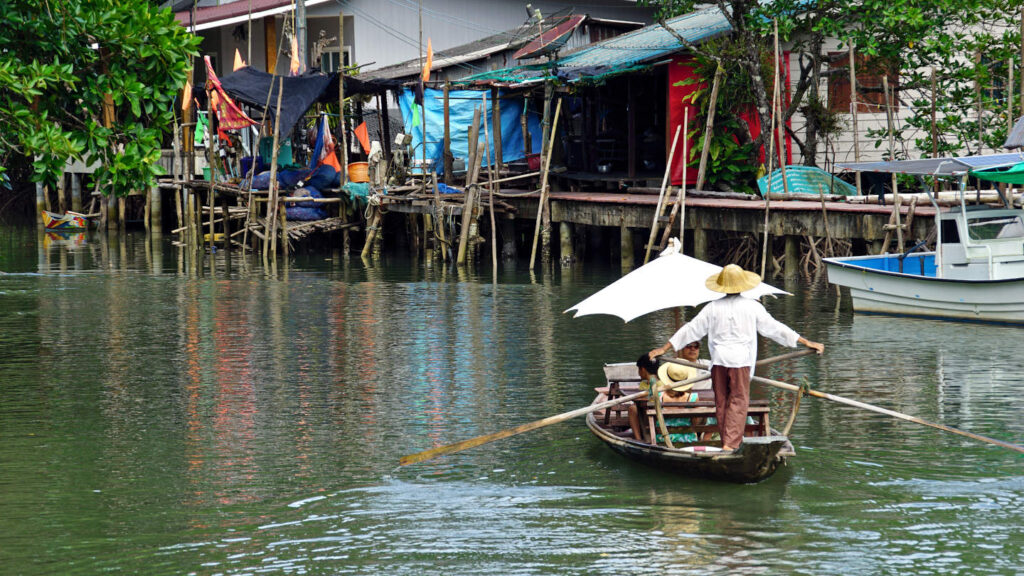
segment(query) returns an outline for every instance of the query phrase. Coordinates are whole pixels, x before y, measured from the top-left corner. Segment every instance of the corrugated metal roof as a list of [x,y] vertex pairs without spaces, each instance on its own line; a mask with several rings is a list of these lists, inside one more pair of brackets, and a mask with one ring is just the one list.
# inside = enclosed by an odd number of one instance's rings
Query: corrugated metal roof
[[[676,34],[692,44],[698,44],[731,31],[731,26],[718,7],[711,7],[667,20],[665,24],[671,31],[660,24],[652,25],[593,44],[543,66],[557,71],[557,77],[570,81],[606,76],[610,74],[626,72],[635,68],[686,48],[686,44],[680,41]],[[466,83],[492,82],[515,83],[539,81],[548,76],[540,73],[537,65],[514,67],[475,75],[464,79]]]
[[[626,67],[652,60],[680,50],[683,46],[675,36],[658,23],[644,28],[615,37],[582,49],[557,61],[556,67],[622,66]],[[690,43],[697,44],[730,31],[731,27],[718,7],[711,7],[667,20],[666,25]]]
[[900,174],[947,176],[961,175],[971,170],[975,170],[1012,165],[1024,161],[1024,154],[1020,153],[995,154],[959,157],[922,159],[913,160],[849,163],[840,163],[836,166],[847,170],[865,172],[902,173]]

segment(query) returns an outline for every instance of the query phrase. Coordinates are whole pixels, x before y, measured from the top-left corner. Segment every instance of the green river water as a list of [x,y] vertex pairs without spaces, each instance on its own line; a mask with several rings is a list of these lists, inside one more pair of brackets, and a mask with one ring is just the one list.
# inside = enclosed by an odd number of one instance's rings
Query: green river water
[[[602,380],[601,363],[630,360],[667,339],[676,323],[671,312],[654,313],[628,324],[609,316],[574,318],[561,312],[617,278],[620,270],[594,265],[536,274],[504,268],[495,283],[485,269],[464,275],[435,263],[394,259],[370,265],[337,254],[301,255],[268,275],[256,263],[218,252],[200,275],[185,274],[177,248],[134,234],[114,244],[94,233],[76,243],[44,240],[33,228],[0,227],[0,574],[252,574],[521,575],[660,574],[1024,574],[1024,458],[1009,450],[820,399],[805,398],[791,435],[798,455],[769,480],[756,485],[733,485],[681,478],[627,461],[598,442],[580,418],[419,465],[398,467],[401,456],[585,406]],[[824,281],[784,281],[775,281],[795,294],[765,304],[776,317],[828,347],[825,355],[775,366],[764,374],[1011,442],[1024,443],[1024,329],[855,315]],[[754,385],[753,396],[771,398],[782,423],[792,401],[787,393]],[[772,342],[762,342],[761,357],[785,352]]]

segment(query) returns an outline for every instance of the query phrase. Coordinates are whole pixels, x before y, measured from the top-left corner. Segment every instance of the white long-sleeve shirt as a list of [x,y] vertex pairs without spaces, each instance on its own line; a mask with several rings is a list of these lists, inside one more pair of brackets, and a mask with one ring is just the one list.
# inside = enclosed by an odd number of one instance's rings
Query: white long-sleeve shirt
[[774,319],[760,303],[736,294],[708,303],[695,318],[678,330],[669,340],[674,349],[678,350],[687,344],[707,336],[712,365],[735,368],[749,366],[753,369],[757,356],[757,333],[761,334],[785,346],[796,348],[800,335],[784,324]]

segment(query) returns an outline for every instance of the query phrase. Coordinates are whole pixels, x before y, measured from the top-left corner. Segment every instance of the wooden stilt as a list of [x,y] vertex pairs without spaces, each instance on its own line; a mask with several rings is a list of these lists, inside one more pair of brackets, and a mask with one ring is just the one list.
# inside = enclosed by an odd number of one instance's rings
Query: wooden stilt
[[[540,195],[534,235],[531,252],[530,269],[533,270],[535,262],[537,243],[540,232],[542,218],[547,201],[548,178],[550,166],[550,154],[543,156],[544,164],[542,172]],[[550,138],[553,138],[557,130],[557,126],[559,119],[562,100],[559,98],[554,116],[554,124]],[[550,150],[554,142],[549,142],[546,149]]]

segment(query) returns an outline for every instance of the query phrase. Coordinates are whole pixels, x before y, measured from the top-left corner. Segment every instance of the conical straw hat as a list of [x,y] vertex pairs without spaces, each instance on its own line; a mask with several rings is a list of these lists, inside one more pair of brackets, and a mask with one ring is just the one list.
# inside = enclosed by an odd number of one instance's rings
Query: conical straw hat
[[761,283],[761,277],[756,273],[743,270],[740,266],[733,264],[729,264],[718,273],[710,276],[706,281],[706,287],[710,290],[721,293],[730,294],[739,293],[752,289]]

